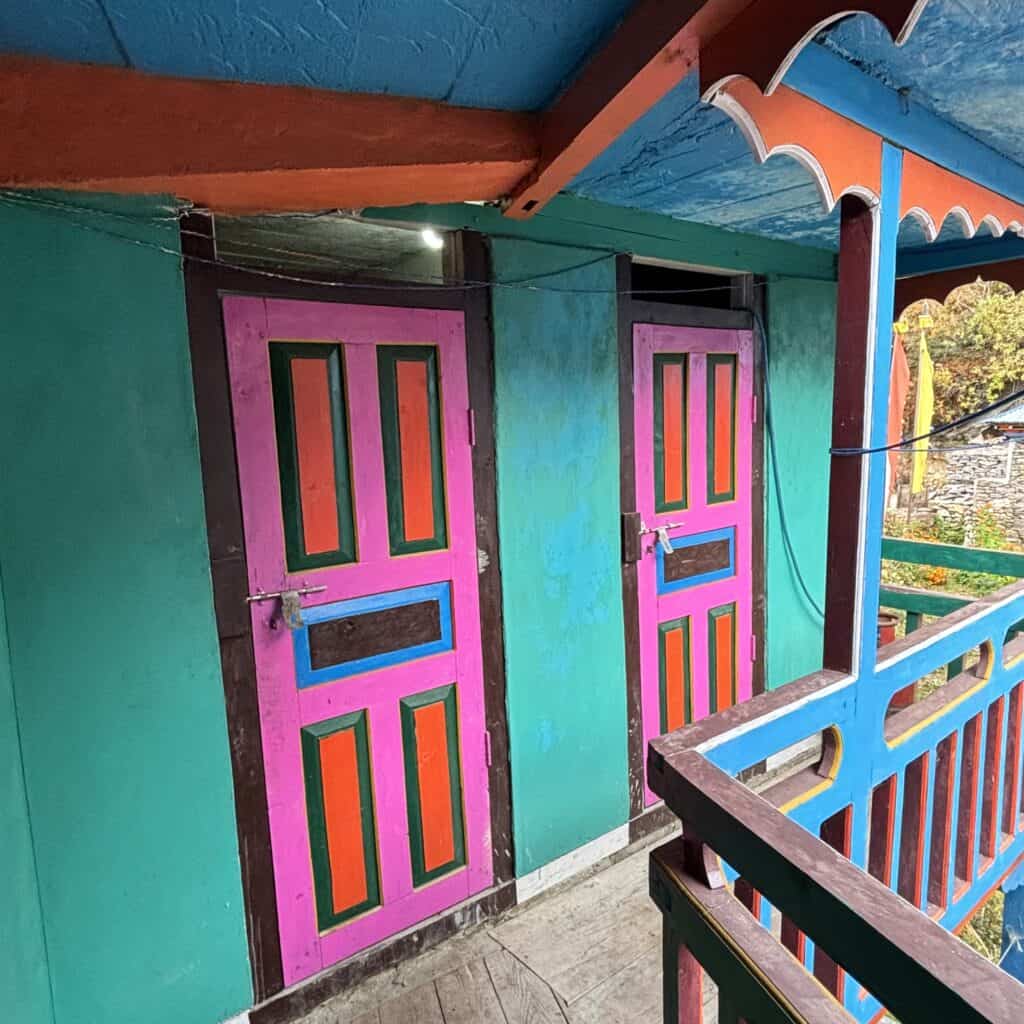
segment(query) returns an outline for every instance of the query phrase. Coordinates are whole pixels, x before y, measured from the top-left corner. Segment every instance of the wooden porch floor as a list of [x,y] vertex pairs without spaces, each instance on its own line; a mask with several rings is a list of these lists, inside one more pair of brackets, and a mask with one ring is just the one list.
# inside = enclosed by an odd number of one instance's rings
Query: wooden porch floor
[[[648,1024],[662,1020],[661,916],[648,895],[648,857],[651,846],[669,838],[664,832],[645,845],[515,909],[504,916],[460,935],[324,1004],[303,1019],[302,1024],[598,1024]],[[705,1019],[716,1017],[705,1008]]]

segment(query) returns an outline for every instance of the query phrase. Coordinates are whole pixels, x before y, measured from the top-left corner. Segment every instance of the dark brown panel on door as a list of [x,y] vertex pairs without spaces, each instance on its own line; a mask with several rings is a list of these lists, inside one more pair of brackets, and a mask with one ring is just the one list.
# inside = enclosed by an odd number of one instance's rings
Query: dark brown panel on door
[[680,582],[707,573],[730,569],[732,565],[730,543],[726,538],[681,548],[664,556],[664,578],[666,583]]
[[440,608],[437,601],[426,601],[310,624],[309,629],[310,663],[313,670],[321,669],[441,640]]

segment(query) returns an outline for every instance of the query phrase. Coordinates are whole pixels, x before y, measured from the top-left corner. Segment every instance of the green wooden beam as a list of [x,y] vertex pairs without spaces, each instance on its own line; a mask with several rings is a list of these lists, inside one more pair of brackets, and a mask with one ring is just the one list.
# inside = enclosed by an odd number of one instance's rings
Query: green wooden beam
[[419,205],[390,208],[368,208],[362,211],[366,218],[453,230],[468,229],[494,236],[635,254],[642,257],[675,261],[724,270],[827,280],[836,280],[836,256],[832,251],[785,242],[563,195],[551,201],[542,211],[526,222],[504,217],[497,207],[471,204]]
[[971,599],[954,595],[933,592],[883,586],[880,595],[880,607],[907,611],[911,614],[941,617],[951,613],[971,603]]
[[1024,553],[974,548],[920,541],[884,537],[882,544],[882,558],[895,561],[1005,576],[1024,578]]

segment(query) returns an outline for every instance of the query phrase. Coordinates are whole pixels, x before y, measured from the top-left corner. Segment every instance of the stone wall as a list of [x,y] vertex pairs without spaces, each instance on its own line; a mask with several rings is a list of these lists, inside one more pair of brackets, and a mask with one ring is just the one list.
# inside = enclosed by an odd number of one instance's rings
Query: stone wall
[[967,542],[971,544],[975,510],[988,506],[999,524],[1005,529],[1011,542],[1024,545],[1024,442],[989,448],[979,448],[933,456],[929,460],[927,502],[920,512],[940,515],[964,521],[967,531]]

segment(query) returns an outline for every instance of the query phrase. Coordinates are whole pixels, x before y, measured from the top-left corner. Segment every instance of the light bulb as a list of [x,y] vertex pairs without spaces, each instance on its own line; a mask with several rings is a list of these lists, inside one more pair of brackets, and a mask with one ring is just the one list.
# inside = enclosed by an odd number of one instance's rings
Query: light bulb
[[426,228],[421,231],[421,238],[426,247],[433,250],[441,250],[444,246],[444,239],[442,235],[432,228]]

